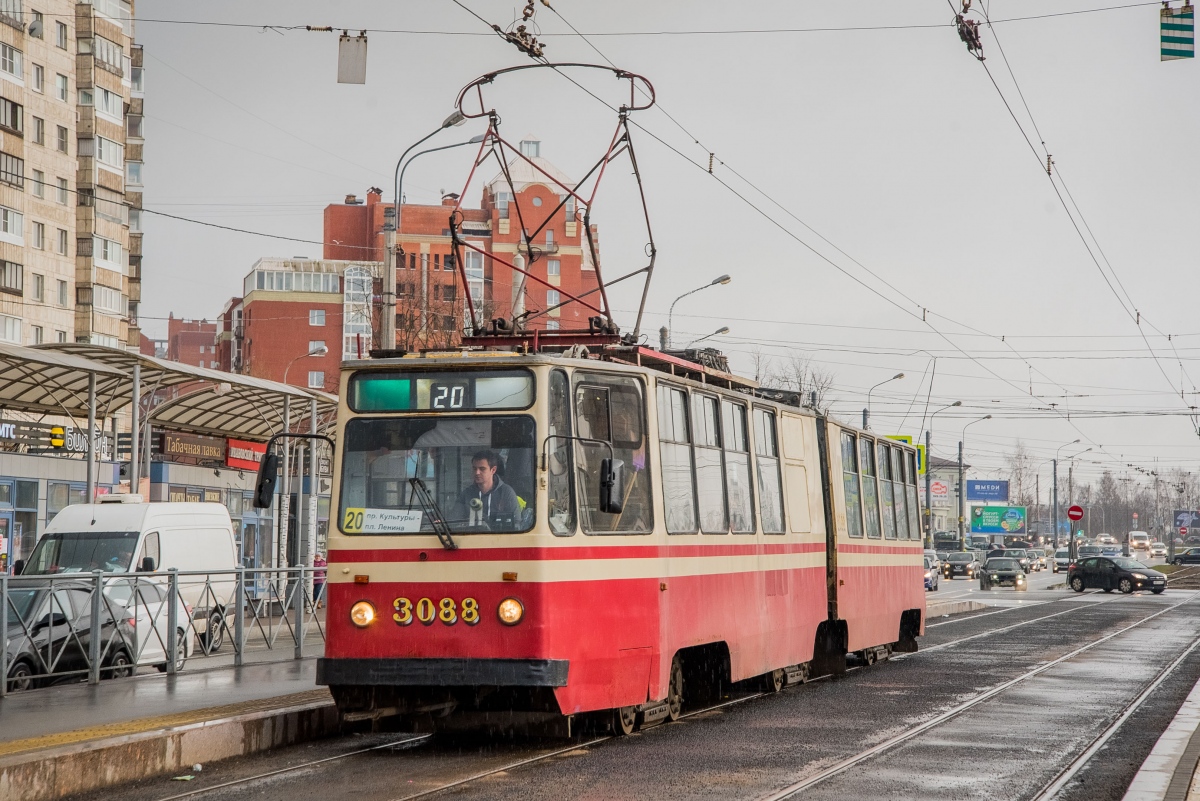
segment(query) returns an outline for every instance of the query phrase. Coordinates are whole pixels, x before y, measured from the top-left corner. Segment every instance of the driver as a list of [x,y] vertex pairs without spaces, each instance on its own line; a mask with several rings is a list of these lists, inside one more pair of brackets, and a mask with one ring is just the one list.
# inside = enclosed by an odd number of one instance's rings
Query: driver
[[521,512],[520,502],[514,489],[502,481],[497,472],[499,457],[492,449],[476,452],[472,458],[473,484],[463,489],[451,513],[451,519],[457,521],[468,521],[471,526],[483,525],[490,521],[510,521],[515,524]]

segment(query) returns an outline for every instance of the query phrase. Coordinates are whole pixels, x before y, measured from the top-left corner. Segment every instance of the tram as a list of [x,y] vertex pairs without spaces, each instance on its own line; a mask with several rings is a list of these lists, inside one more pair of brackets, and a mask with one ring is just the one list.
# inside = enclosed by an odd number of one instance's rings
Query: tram
[[336,522],[329,533],[327,643],[316,672],[347,721],[398,716],[417,729],[492,724],[570,727],[585,718],[600,719],[619,733],[679,717],[685,699],[713,698],[732,682],[755,680],[772,689],[845,668],[848,652],[869,664],[896,651],[914,651],[924,626],[923,552],[914,450],[908,445],[849,427],[800,406],[797,396],[768,391],[715,367],[619,341],[609,345],[542,353],[535,349],[467,349],[345,362],[341,376],[334,495]]

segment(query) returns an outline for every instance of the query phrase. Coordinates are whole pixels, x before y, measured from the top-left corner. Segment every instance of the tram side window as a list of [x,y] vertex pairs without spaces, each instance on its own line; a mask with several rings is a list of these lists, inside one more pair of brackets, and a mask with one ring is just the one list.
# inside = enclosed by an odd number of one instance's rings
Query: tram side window
[[891,464],[895,499],[896,503],[896,523],[900,539],[909,539],[909,528],[907,508],[907,503],[905,499],[905,488],[903,454],[899,447],[891,449]]
[[763,532],[769,534],[781,534],[785,533],[784,524],[780,468],[776,431],[776,419],[773,411],[762,409],[754,409],[755,449],[761,523]]
[[847,532],[850,537],[859,538],[863,537],[863,524],[860,497],[855,434],[847,432],[842,432],[842,458],[844,489],[846,508]]
[[909,537],[916,540],[921,538],[920,530],[920,516],[918,499],[916,453],[908,452],[907,457],[907,465],[906,478],[908,506]]
[[735,533],[755,533],[754,505],[747,433],[746,407],[723,400],[722,407],[725,454],[726,488],[731,530]]
[[661,467],[663,480],[662,490],[666,517],[666,526],[668,533],[695,533],[697,529],[696,503],[687,398],[685,391],[660,384],[657,393]]
[[862,502],[866,534],[868,538],[878,539],[881,535],[878,500],[878,493],[874,454],[874,442],[865,438],[859,438],[860,458],[859,466],[862,479]]
[[897,539],[897,533],[892,475],[889,452],[891,447],[880,441],[877,445],[879,476],[879,484],[883,530],[886,539]]
[[599,496],[601,460],[610,456],[609,447],[595,442],[576,441],[576,482],[579,488],[579,509],[584,532],[590,534],[626,534],[649,533],[654,529],[642,382],[629,377],[590,373],[576,373],[575,398],[575,419],[578,436],[612,444],[612,457],[622,463],[624,482],[621,513],[611,514],[599,511]]
[[709,534],[723,534],[729,532],[728,519],[726,511],[720,431],[719,401],[714,397],[692,394],[693,430],[695,446],[696,478],[701,532]]
[[548,517],[551,530],[556,536],[570,536],[575,533],[576,521],[573,487],[571,424],[569,383],[564,370],[553,370],[550,375],[549,386],[548,503],[549,513]]

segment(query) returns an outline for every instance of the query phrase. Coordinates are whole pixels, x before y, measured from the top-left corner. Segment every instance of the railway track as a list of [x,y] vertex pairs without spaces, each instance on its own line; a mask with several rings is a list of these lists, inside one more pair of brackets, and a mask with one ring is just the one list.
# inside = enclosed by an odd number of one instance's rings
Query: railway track
[[[905,732],[842,760],[813,775],[774,791],[757,801],[778,801],[798,797],[803,791],[838,775],[871,758],[884,753],[956,717],[986,701],[1131,630],[1135,629],[1194,600],[1196,593],[1187,598],[1087,643],[1049,662],[1039,665],[1004,683],[981,692],[941,714]],[[382,744],[305,762],[159,798],[158,801],[180,801],[198,799],[292,774],[298,774],[327,764],[378,751],[419,749],[433,740],[433,736],[409,734]],[[1051,798],[1070,783],[1092,756],[1104,745],[1186,658],[1200,646],[1198,635],[1179,656],[1163,669],[1100,735],[1033,798],[1040,800]],[[604,735],[570,743],[549,751],[520,757],[488,769],[469,773],[441,782],[435,787],[396,797],[393,801],[415,801],[469,785],[484,779],[551,760],[568,753],[594,748],[615,739],[616,735]],[[1114,596],[1074,605],[1069,609],[1025,620],[1003,627],[961,637],[926,648],[916,654],[897,654],[892,659],[905,659],[1008,632],[1095,606],[1124,600],[1127,596]],[[764,697],[770,693],[749,692],[719,703],[685,712],[683,718],[695,717]],[[847,673],[863,670],[863,666],[850,666]],[[810,683],[828,680],[828,676],[815,678]],[[654,726],[645,733],[653,733]]]

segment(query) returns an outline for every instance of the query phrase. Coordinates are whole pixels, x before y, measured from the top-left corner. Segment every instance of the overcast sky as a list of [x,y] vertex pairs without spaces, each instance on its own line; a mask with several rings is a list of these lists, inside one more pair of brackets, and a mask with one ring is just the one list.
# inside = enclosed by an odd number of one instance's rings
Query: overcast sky
[[[1198,402],[1200,337],[1196,245],[1200,64],[1158,61],[1158,4],[1001,23],[1004,19],[1103,8],[1114,0],[995,0],[988,9],[995,29],[982,31],[987,67],[1022,125],[1028,144],[986,72],[960,42],[945,0],[750,2],[554,0],[554,7],[612,61],[651,79],[661,105],[690,135],[656,109],[637,113],[634,134],[659,255],[643,329],[653,343],[675,296],[727,272],[734,280],[680,301],[674,319],[677,344],[728,325],[732,333],[712,340],[745,373],[756,349],[778,360],[804,355],[835,376],[835,413],[858,420],[869,387],[901,371],[907,376],[872,393],[872,429],[920,436],[927,413],[961,399],[935,419],[934,453],[951,458],[966,422],[990,414],[966,433],[967,460],[992,477],[1019,438],[1040,460],[1086,448],[1075,468],[1085,479],[1105,469],[1197,467],[1200,443],[1185,409]],[[146,208],[195,220],[319,242],[324,205],[388,185],[397,156],[446,117],[460,88],[485,71],[530,62],[451,0],[311,2],[137,0],[137,37],[146,51]],[[215,318],[257,257],[320,254],[320,246],[228,231],[146,214],[143,326],[151,336],[164,336],[166,315]],[[551,71],[530,71],[498,81],[486,94],[510,141],[531,133],[542,139],[542,155],[574,177],[589,169],[612,135],[615,114]],[[627,168],[608,177],[595,206],[605,273],[611,277],[643,265],[646,237]],[[473,149],[463,148],[423,158],[407,174],[409,202],[436,202],[441,191],[462,191]],[[366,85],[336,84],[337,34],[280,30],[307,25],[370,30]],[[597,62],[601,57],[540,2],[536,19],[552,60]],[[520,12],[519,1],[462,0],[481,17],[507,27]],[[570,73],[605,100],[620,102],[620,85],[609,76]],[[638,287],[612,295],[619,322],[632,331]],[[598,35],[652,32],[857,28],[881,29],[686,35]],[[473,121],[430,142],[447,145],[483,132]],[[161,20],[205,21],[277,28],[167,24]],[[1041,139],[1055,160],[1055,184],[1045,174]],[[1100,244],[1090,255],[1075,227]],[[467,198],[478,204],[478,180]]]

